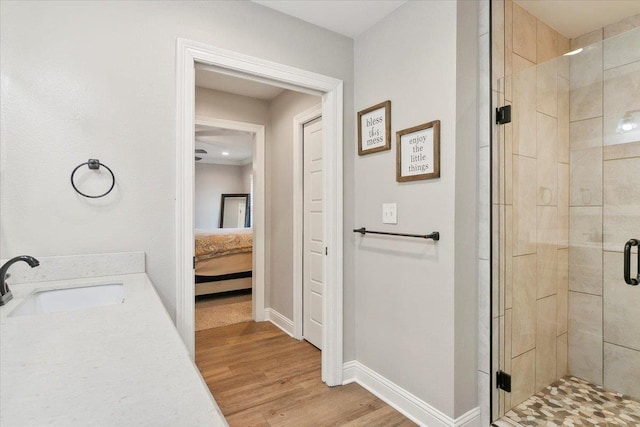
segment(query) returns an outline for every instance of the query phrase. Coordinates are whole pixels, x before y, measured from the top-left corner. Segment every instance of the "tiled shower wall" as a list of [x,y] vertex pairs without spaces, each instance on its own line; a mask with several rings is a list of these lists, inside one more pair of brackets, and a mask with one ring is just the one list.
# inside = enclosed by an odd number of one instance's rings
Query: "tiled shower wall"
[[[619,41],[613,40],[599,52],[590,52],[571,58],[563,57],[546,62],[569,51],[638,26],[638,16],[570,41],[509,0],[492,0],[492,87],[493,105],[513,104],[514,123],[494,128],[493,164],[502,166],[499,174],[494,174],[492,207],[494,222],[493,283],[502,287],[494,290],[492,327],[494,340],[494,372],[499,366],[512,375],[512,393],[505,393],[493,407],[493,419],[567,372],[636,395],[640,337],[640,290],[620,284],[623,244],[631,237],[640,238],[640,148],[637,141],[618,146],[620,135],[615,133],[618,118],[626,111],[640,109],[640,41],[627,34]],[[492,386],[494,403],[498,401],[497,391]],[[507,76],[501,87],[496,84],[502,76]]]
[[[630,110],[640,119],[640,14],[572,40],[571,49],[591,46],[571,59],[570,164],[571,177],[570,206],[569,295],[569,373],[600,385],[640,398],[640,287],[627,286],[623,279],[623,250],[625,242],[631,238],[640,238],[640,129],[625,133],[617,132],[618,121]],[[631,271],[637,271],[634,263]]]

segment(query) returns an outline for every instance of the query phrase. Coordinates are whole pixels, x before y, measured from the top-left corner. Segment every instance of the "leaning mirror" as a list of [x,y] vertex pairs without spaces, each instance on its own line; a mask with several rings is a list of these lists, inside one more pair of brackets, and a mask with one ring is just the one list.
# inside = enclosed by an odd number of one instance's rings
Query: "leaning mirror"
[[221,203],[219,228],[239,228],[250,227],[250,216],[249,194],[221,194]]

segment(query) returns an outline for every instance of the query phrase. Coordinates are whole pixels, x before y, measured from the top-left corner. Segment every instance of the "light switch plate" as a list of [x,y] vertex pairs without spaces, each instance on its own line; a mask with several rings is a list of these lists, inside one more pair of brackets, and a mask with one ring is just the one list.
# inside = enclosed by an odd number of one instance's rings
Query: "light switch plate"
[[382,222],[386,224],[397,224],[397,203],[383,203],[382,208],[383,213]]

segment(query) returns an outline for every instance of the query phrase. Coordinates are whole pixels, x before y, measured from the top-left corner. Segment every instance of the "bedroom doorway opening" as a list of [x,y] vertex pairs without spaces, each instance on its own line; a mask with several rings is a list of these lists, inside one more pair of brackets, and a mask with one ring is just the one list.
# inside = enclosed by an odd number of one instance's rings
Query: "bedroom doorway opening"
[[[231,121],[196,115],[194,133],[195,144],[194,157],[194,228],[195,331],[203,330],[256,319],[256,314],[264,311],[264,263],[255,264],[258,259],[264,259],[264,244],[259,243],[254,252],[254,242],[264,242],[263,186],[258,186],[260,193],[256,196],[254,190],[254,182],[264,182],[264,161],[263,150],[265,125]],[[196,91],[207,91],[203,86],[196,75]],[[253,226],[257,218],[258,228]]]
[[[267,61],[185,40],[179,38],[177,48],[177,135],[178,139],[176,169],[177,184],[176,195],[176,255],[177,281],[176,320],[178,330],[190,353],[194,356],[195,333],[194,329],[193,220],[194,124],[196,115],[194,86],[196,68],[202,65],[219,74],[239,78],[247,82],[257,82],[299,93],[321,97],[324,138],[322,149],[323,164],[322,185],[324,192],[322,230],[324,246],[324,262],[321,270],[325,286],[321,306],[323,324],[321,362],[321,379],[328,385],[340,385],[342,381],[342,252],[343,245],[342,186],[343,84],[340,80],[288,66]],[[269,317],[272,322],[292,335],[294,327],[292,319],[292,294],[281,301],[269,300],[270,308],[280,303],[289,313],[280,313],[267,309],[262,312],[256,311],[256,321],[261,314]],[[286,221],[276,220],[267,231],[271,237],[284,235],[282,231],[291,233],[292,219]],[[291,282],[292,268],[287,271],[278,268],[266,275],[272,283],[278,283],[277,273],[281,273]],[[285,174],[290,185],[292,175],[278,165],[275,173]],[[257,217],[254,217],[254,229],[258,226]],[[292,128],[290,119],[287,125],[290,133]],[[270,195],[264,199],[274,202]],[[288,210],[292,216],[291,202]],[[275,257],[283,256],[276,252]],[[264,266],[270,267],[271,261]]]

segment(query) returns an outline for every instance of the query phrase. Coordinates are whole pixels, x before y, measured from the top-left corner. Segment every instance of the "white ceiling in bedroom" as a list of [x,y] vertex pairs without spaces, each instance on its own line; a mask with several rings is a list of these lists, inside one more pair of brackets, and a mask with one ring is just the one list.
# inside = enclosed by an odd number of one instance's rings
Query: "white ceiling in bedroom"
[[203,158],[198,163],[220,164],[241,166],[251,163],[253,158],[253,133],[196,124],[195,129],[195,146],[196,150],[205,150],[207,153],[195,153],[195,156]]

